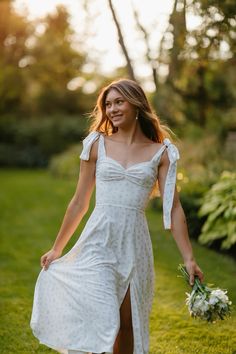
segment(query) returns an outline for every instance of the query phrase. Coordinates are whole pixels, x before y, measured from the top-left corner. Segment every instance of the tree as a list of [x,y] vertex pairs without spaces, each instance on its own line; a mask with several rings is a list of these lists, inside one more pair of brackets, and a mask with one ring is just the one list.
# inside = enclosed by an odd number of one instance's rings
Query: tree
[[69,15],[66,9],[62,6],[58,6],[55,13],[48,15],[43,22],[45,29],[44,33],[37,36],[34,44],[31,49],[31,55],[35,59],[31,67],[32,73],[32,80],[31,84],[37,103],[36,111],[51,113],[57,111],[71,113],[77,113],[80,111],[84,111],[83,107],[84,97],[81,88],[73,90],[68,89],[69,82],[77,77],[81,76],[81,68],[85,61],[85,55],[72,47],[72,40],[73,32],[69,23]]
[[[218,122],[218,126],[222,126],[223,121],[222,116],[223,111],[230,109],[235,105],[235,96],[232,87],[230,75],[225,75],[235,64],[235,43],[236,35],[235,6],[232,1],[225,1],[219,2],[215,0],[208,1],[202,0],[196,0],[190,1],[187,6],[185,0],[175,0],[173,11],[170,17],[170,25],[163,39],[162,56],[159,61],[166,63],[169,67],[169,71],[165,85],[170,88],[166,91],[169,97],[171,90],[173,101],[183,102],[178,105],[179,112],[186,120],[190,120],[202,127],[211,126],[217,127],[217,123],[214,123],[214,120]],[[186,17],[193,15],[199,19],[200,25],[191,31],[186,26]]]

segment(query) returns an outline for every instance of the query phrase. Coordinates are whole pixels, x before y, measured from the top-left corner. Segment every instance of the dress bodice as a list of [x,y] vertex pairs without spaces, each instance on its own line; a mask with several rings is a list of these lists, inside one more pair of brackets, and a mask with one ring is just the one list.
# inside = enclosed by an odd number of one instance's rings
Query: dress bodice
[[136,163],[126,168],[122,166],[119,162],[107,156],[105,147],[103,134],[93,130],[83,141],[83,149],[80,158],[84,160],[89,160],[89,156],[92,144],[95,140],[99,139],[98,150],[98,156],[96,166],[96,204],[117,205],[126,208],[137,209],[143,211],[147,206],[151,192],[158,177],[158,166],[163,152],[166,148],[170,163],[166,178],[163,199],[163,216],[165,229],[171,228],[171,212],[173,201],[176,178],[177,159],[179,159],[179,153],[177,148],[171,143],[169,139],[164,139],[162,147],[158,150],[150,160],[142,162]]

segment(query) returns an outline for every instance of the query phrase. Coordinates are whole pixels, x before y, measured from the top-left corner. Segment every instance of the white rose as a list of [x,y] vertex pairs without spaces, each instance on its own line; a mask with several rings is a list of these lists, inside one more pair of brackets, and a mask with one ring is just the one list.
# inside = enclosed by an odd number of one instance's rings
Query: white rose
[[201,300],[202,302],[201,297],[200,295],[197,295],[194,300],[193,304],[192,305],[194,310],[198,310],[199,309],[201,305]]
[[211,294],[209,298],[209,303],[210,305],[214,305],[219,302],[219,298],[213,294],[211,292]]
[[209,304],[205,299],[202,304],[202,312],[207,312],[209,309]]
[[209,310],[209,304],[205,299],[205,297],[201,297],[200,295],[197,295],[194,302],[192,309],[195,313],[196,312],[204,313]]
[[216,297],[220,300],[225,303],[229,302],[227,301],[229,300],[227,294],[226,296],[227,291],[224,291],[220,289],[215,289],[217,290],[213,290],[211,293],[211,296]]

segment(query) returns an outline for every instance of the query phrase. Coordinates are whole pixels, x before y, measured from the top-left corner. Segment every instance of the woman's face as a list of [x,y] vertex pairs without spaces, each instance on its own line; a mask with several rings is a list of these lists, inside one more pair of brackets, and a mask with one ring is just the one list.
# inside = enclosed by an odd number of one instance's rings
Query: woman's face
[[114,127],[127,127],[131,125],[136,121],[137,109],[134,105],[130,104],[116,89],[111,89],[106,96],[105,105],[106,114],[113,124]]

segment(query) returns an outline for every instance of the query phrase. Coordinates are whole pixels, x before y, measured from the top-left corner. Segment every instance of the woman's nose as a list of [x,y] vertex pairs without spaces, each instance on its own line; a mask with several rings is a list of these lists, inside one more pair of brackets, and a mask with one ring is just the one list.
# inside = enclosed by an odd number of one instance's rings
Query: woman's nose
[[110,108],[110,112],[113,113],[113,112],[117,112],[117,108],[116,104],[112,103],[114,104],[111,104]]

